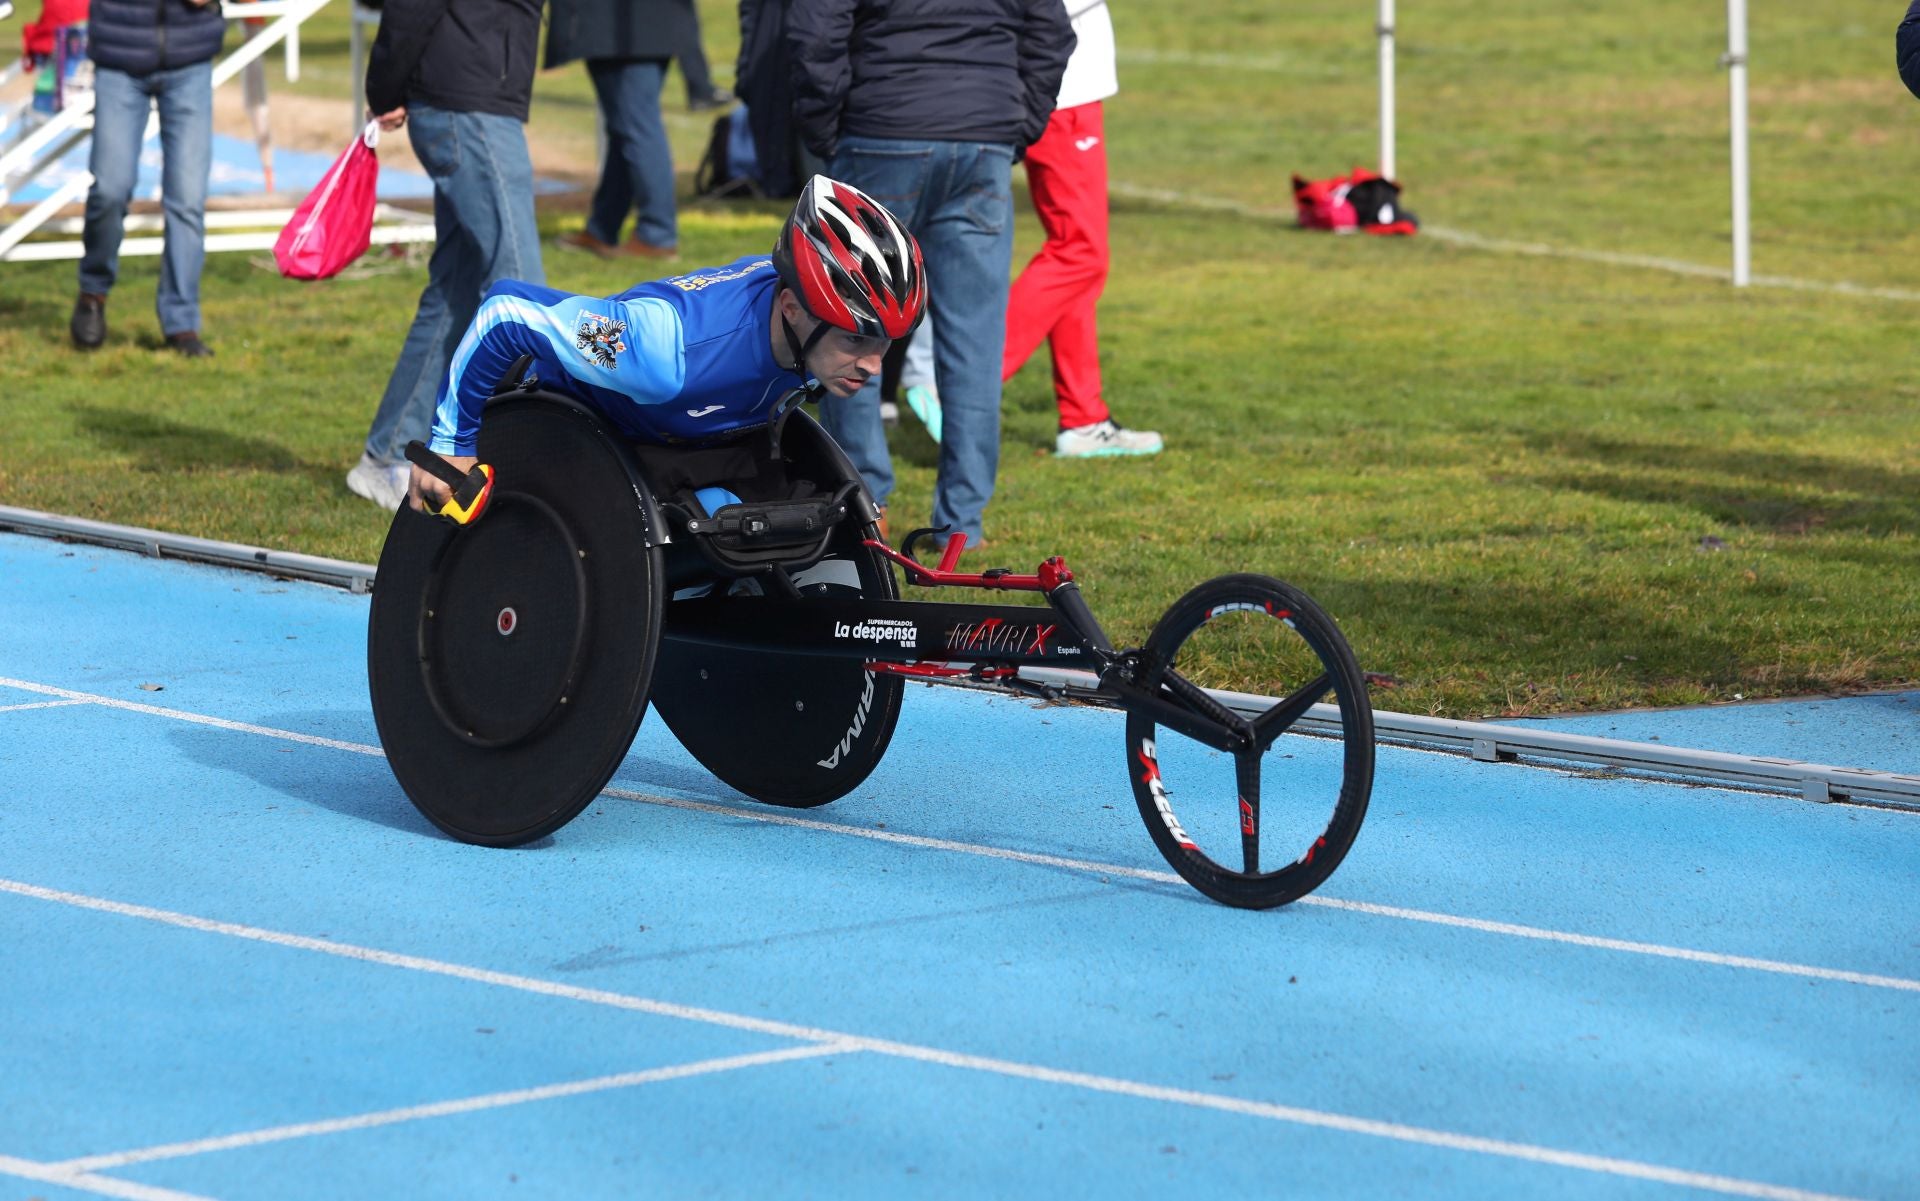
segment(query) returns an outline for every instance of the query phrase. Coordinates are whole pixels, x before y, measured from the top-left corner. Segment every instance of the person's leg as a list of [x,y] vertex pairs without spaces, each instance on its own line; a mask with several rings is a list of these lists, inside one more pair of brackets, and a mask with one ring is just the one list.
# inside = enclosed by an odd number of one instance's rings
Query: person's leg
[[598,106],[605,149],[598,180],[591,199],[585,231],[588,237],[606,246],[617,246],[621,231],[634,200],[632,180],[625,166],[625,150],[621,143],[622,133],[614,112],[615,79],[625,63],[615,60],[588,59],[586,63]]
[[93,179],[85,205],[83,252],[78,271],[78,291],[103,297],[111,291],[117,277],[118,255],[124,232],[125,216],[137,176],[140,148],[152,101],[140,79],[107,67],[95,71],[95,102],[89,164]]
[[899,383],[902,397],[908,406],[925,427],[934,442],[942,440],[943,422],[939,401],[933,350],[934,336],[934,321],[929,314],[911,337],[902,361]]
[[211,61],[155,74],[155,93],[160,119],[164,228],[162,265],[155,303],[163,335],[190,333],[200,330],[199,287],[205,256],[205,215],[211,160],[213,95]]
[[510,117],[479,113],[458,113],[454,121],[460,137],[461,161],[447,188],[456,222],[472,251],[457,262],[443,280],[446,315],[444,341],[437,356],[438,374],[433,399],[416,414],[423,441],[430,434],[440,389],[459,344],[490,288],[503,279],[545,286],[533,199],[533,173],[523,126]]
[[[934,155],[933,144],[898,140],[845,137],[826,174],[865,191],[917,234],[921,217],[921,203]],[[880,382],[876,377],[863,391],[844,401],[829,395],[821,401],[822,424],[853,461],[876,504],[886,507],[895,481],[880,409]],[[929,279],[938,273],[929,266]]]
[[934,383],[933,335],[934,320],[929,316],[924,319],[909,341],[901,369],[901,380],[902,386]]
[[1047,241],[1015,282],[1010,295],[1007,342],[1002,368],[1003,378],[1011,378],[1045,339],[1051,343],[1055,389],[1063,429],[1105,421],[1111,416],[1102,399],[1095,308],[1106,278],[1108,263],[1107,173],[1101,105],[1097,102],[1056,111],[1042,138],[1029,149],[1027,163],[1030,189]]
[[942,143],[937,192],[931,188],[922,205],[925,215],[915,229],[925,254],[936,325],[934,347],[943,425],[940,465],[932,520],[981,541],[983,513],[994,489],[999,453],[1001,378],[1013,236],[1010,147],[995,144]]
[[454,113],[416,104],[409,107],[408,134],[416,156],[434,183],[435,246],[428,264],[428,281],[366,438],[365,454],[376,466],[389,471],[404,464],[404,448],[409,440],[425,437],[421,414],[429,421],[447,365],[447,343],[458,338],[464,327],[455,328],[449,310],[449,290],[460,292],[471,287],[468,263],[480,256],[480,248],[461,225],[452,193],[462,160]]
[[469,320],[487,289],[503,278],[543,285],[545,281],[534,202],[533,169],[523,126],[513,118],[492,113],[453,113],[460,151],[460,162],[446,180],[446,191],[459,224],[478,247],[471,290],[450,301],[450,310],[462,325]]
[[[669,251],[677,245],[677,221],[673,159],[660,107],[666,60],[590,61],[607,124],[608,156],[603,172],[602,188],[607,190],[610,176],[624,171],[626,197],[639,213],[633,236],[639,245]],[[589,232],[609,242],[617,241],[618,225],[597,194]]]
[[689,108],[696,109],[714,106],[716,102],[724,102],[725,97],[716,93],[709,64],[704,51],[698,20],[698,7],[691,6],[693,18],[689,26],[687,37],[676,53],[675,58],[681,69]]

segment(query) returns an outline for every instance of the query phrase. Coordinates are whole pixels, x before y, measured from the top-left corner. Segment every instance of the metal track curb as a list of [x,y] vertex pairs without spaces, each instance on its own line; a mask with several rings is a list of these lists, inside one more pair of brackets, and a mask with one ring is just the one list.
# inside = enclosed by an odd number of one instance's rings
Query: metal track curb
[[[1844,801],[1920,812],[1920,775],[1809,763],[1778,757],[1750,756],[1577,735],[1530,728],[1374,710],[1375,734],[1385,742],[1469,756],[1480,761],[1575,765],[1790,795],[1821,802]],[[373,566],[0,506],[0,530],[91,544],[319,582],[364,594],[374,586]],[[1063,669],[1025,668],[1020,676],[1079,696],[1095,691],[1098,682],[1091,674]],[[1259,713],[1276,702],[1271,698],[1241,693],[1218,693],[1221,701],[1242,712]],[[1307,728],[1337,729],[1337,714],[1330,706],[1316,705],[1302,722]]]

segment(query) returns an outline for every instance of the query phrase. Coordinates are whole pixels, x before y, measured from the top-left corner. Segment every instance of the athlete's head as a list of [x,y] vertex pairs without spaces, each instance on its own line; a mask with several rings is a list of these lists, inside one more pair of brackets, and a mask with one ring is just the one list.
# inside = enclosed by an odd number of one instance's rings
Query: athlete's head
[[878,362],[892,339],[908,336],[924,315],[927,294],[922,254],[912,234],[881,205],[849,185],[816,175],[807,183],[777,239],[771,258],[786,292],[781,298],[781,316],[794,360],[837,395],[850,395],[879,370]]
[[907,336],[919,322],[927,300],[921,250],[910,232],[883,207],[853,186],[817,174],[805,185],[775,244],[772,259],[783,285],[794,291],[812,317],[853,333],[894,339]]

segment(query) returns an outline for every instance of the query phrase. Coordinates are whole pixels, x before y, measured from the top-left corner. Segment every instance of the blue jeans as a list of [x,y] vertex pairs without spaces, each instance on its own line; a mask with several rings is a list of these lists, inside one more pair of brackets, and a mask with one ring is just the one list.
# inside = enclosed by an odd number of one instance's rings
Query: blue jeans
[[591,205],[586,232],[603,242],[617,244],[628,212],[637,208],[638,216],[633,235],[641,242],[668,248],[678,245],[674,164],[659,102],[669,60],[614,60],[590,59],[586,62],[605,123],[606,157]]
[[421,104],[408,105],[409,138],[419,162],[433,180],[436,244],[428,265],[428,283],[367,436],[366,452],[378,461],[401,462],[407,441],[428,438],[440,389],[445,384],[452,355],[489,287],[503,278],[545,285],[533,200],[533,174],[523,127],[510,116],[448,111]]
[[211,61],[137,76],[108,68],[96,68],[94,124],[89,165],[94,178],[86,200],[79,291],[106,295],[115,283],[127,209],[135,185],[146,124],[152,107],[158,105],[162,154],[163,256],[155,303],[163,334],[199,331],[199,286],[204,260],[204,218],[211,160],[212,126]]
[[[932,521],[980,540],[984,510],[993,492],[998,463],[1001,380],[1013,238],[1010,147],[1004,144],[898,140],[844,137],[830,167],[829,175],[860,188],[886,207],[916,235],[924,255],[933,317],[935,377],[943,411],[943,431]],[[822,401],[824,424],[854,462],[877,503],[886,504],[895,480],[879,410],[878,378],[851,399]]]

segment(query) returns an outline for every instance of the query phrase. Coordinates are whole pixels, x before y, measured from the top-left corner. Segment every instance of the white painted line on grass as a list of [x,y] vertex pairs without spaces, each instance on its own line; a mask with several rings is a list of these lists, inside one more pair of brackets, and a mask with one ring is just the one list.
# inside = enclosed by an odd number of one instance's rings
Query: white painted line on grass
[[[1874,987],[1920,992],[1920,980],[1625,940],[1316,895],[1301,898],[1294,903],[1548,942]],[[604,795],[656,805],[863,838],[875,841],[1076,871],[1096,875],[1185,885],[1173,872],[1042,854],[803,818],[791,814],[607,788]],[[242,732],[382,757],[381,748],[103,697],[0,677],[0,686],[57,694],[116,708]]]
[[1164,1087],[1127,1079],[1076,1072],[785,1023],[602,990],[584,988],[448,962],[226,922],[0,879],[0,891],[71,906],[211,933],[557,997],[739,1029],[753,1030],[827,1045],[821,1054],[855,1049],[920,1062],[1294,1124],[1611,1175],[1680,1185],[1723,1194],[1775,1201],[1850,1201],[1834,1195],[1614,1158],[1209,1093]]
[[211,1201],[204,1196],[123,1181],[87,1173],[73,1173],[55,1166],[7,1156],[0,1156],[0,1174],[131,1201]]
[[1324,62],[1284,55],[1249,55],[1170,50],[1123,50],[1118,51],[1117,60],[1125,65],[1168,66],[1254,71],[1320,78],[1334,78],[1346,73],[1341,67]]
[[33,702],[12,705],[0,706],[0,713],[67,707],[93,703],[86,700],[58,700],[54,701]]
[[[1494,238],[1441,226],[1422,225],[1421,235],[1443,242],[1491,252],[1564,259],[1605,265],[1657,270],[1680,275],[1731,282],[1732,270],[1658,256],[1563,247],[1543,243]],[[1294,209],[1248,204],[1237,200],[1114,180],[1108,188],[1114,194],[1173,207],[1228,214],[1254,220],[1292,224],[1298,220]],[[1750,281],[1754,286],[1901,301],[1920,301],[1920,291],[1770,275],[1754,275]]]
[[852,1041],[808,1045],[714,1059],[570,1082],[387,1110],[340,1118],[302,1123],[76,1159],[48,1165],[51,1170],[80,1173],[239,1148],[249,1148],[275,1142],[339,1133],[689,1078],[830,1055],[858,1053],[864,1048]]

